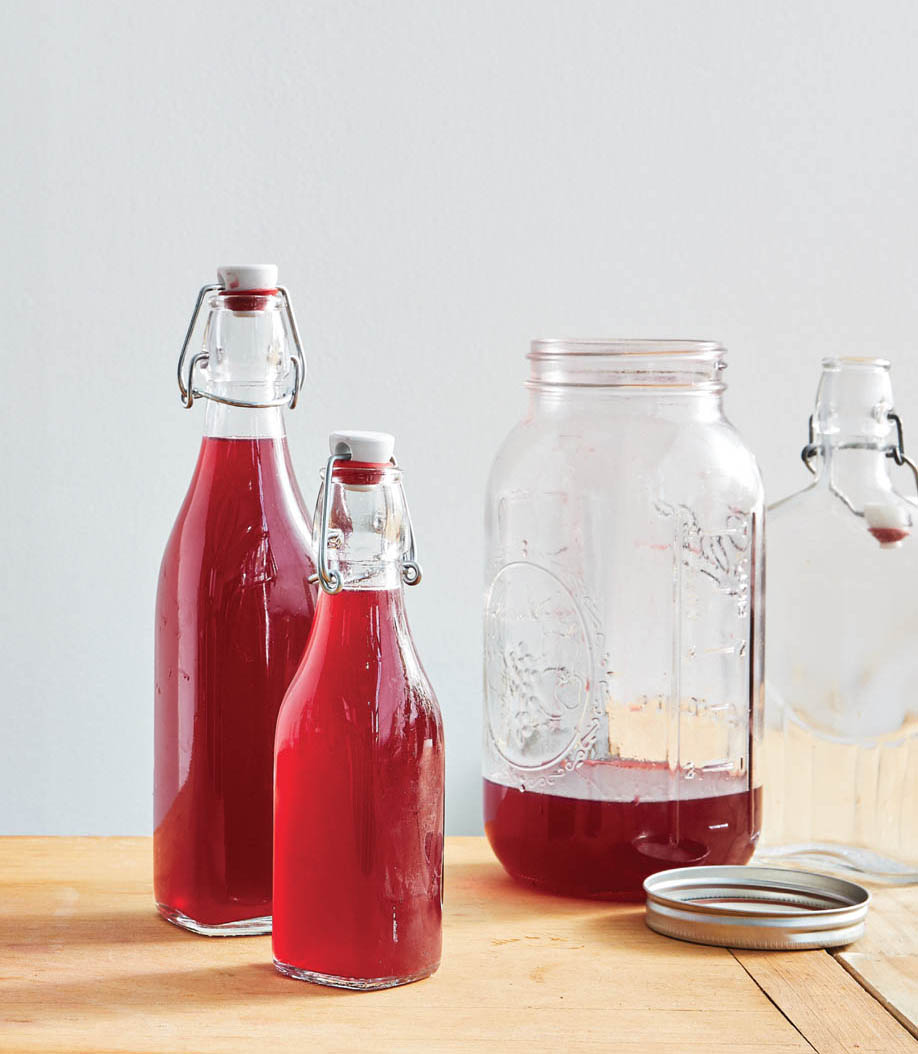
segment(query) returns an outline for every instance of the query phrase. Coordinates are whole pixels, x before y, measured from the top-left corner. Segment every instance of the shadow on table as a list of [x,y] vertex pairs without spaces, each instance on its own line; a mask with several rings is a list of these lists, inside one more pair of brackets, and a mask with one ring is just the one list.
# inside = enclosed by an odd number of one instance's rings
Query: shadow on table
[[[155,1013],[156,1007],[175,1007],[195,1011],[239,1002],[257,1016],[291,1000],[347,1000],[358,993],[303,983],[283,977],[272,968],[269,937],[205,938],[188,933],[162,920],[151,906],[142,905],[110,912],[68,910],[60,915],[0,915],[0,1021],[45,1024],[85,1014],[105,1017],[124,1012]],[[479,931],[481,955],[513,941],[540,941],[548,946],[563,939],[553,935],[561,919],[567,943],[602,941],[628,944],[644,936],[643,907],[555,896],[520,884],[509,877],[495,861],[451,864],[446,891],[446,924]],[[185,958],[191,959],[188,969],[175,969]]]
[[[103,913],[94,912],[59,915],[25,915],[0,917],[0,1023],[50,1022],[79,1013],[107,1015],[128,1010],[142,1011],[169,1005],[200,1009],[242,998],[255,1006],[289,1000],[346,999],[356,993],[304,983],[281,976],[272,966],[270,937],[205,938],[185,932],[161,919],[152,908]],[[190,953],[196,962],[213,957],[207,966],[192,965],[186,970],[172,968]],[[186,947],[189,941],[197,946],[192,954]]]
[[[296,1000],[303,1002],[341,1000],[362,994],[300,982],[281,976],[269,961],[227,965],[216,962],[210,967],[138,973],[119,973],[108,977],[103,969],[85,980],[57,978],[46,962],[38,978],[25,961],[22,977],[12,979],[7,968],[0,984],[0,1021],[8,1025],[19,1023],[50,1024],[56,1020],[96,1014],[113,1018],[126,1013],[155,1016],[157,1009],[174,1008],[183,1011],[225,1010],[234,1003],[259,1016],[274,1007]],[[75,962],[59,964],[71,977],[77,971]]]
[[151,902],[148,907],[138,907],[107,912],[80,912],[72,909],[60,910],[56,913],[25,915],[0,915],[0,950],[12,948],[45,948],[87,944],[107,944],[130,943],[159,944],[175,940],[212,941],[233,940],[252,941],[260,939],[255,937],[229,938],[205,938],[192,934],[169,923],[159,916]]

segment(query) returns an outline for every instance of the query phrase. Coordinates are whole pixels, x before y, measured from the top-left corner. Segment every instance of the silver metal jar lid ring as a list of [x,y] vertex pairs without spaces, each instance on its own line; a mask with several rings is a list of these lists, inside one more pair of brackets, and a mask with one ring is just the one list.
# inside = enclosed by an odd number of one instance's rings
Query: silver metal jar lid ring
[[857,883],[825,875],[788,869],[751,866],[705,866],[666,870],[649,877],[643,884],[646,895],[646,923],[651,929],[666,936],[697,943],[746,949],[785,950],[837,947],[852,942],[863,934],[871,894]]

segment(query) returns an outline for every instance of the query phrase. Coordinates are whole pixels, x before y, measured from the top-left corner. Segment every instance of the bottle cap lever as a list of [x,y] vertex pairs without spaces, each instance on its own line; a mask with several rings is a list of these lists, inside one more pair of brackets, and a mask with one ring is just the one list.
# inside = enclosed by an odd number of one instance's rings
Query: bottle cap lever
[[[904,434],[901,419],[894,411],[887,412],[887,419],[896,427],[896,444],[886,449],[886,456],[894,460],[898,466],[907,465],[911,470],[915,478],[916,486],[918,488],[918,464],[904,452]],[[822,447],[815,442],[814,417],[810,414],[808,430],[808,441],[801,451],[801,459],[808,470],[815,475],[815,470],[811,464],[811,460],[822,452]]]

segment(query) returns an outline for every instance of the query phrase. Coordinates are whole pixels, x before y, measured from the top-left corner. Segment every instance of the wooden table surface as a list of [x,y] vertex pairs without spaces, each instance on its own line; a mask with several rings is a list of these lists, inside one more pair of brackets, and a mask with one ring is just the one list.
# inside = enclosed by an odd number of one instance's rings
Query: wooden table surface
[[382,993],[350,993],[282,978],[272,969],[269,937],[211,939],[192,936],[160,920],[151,906],[151,840],[142,838],[2,838],[0,847],[0,1051],[184,1052],[235,1051],[512,1051],[561,1053],[579,1050],[680,1054],[721,1052],[915,1052],[918,1016],[918,890],[876,890],[865,937],[844,952],[749,953],[691,945],[654,935],[643,924],[643,909],[552,897],[521,888],[506,877],[482,838],[448,839],[443,965],[430,980]]

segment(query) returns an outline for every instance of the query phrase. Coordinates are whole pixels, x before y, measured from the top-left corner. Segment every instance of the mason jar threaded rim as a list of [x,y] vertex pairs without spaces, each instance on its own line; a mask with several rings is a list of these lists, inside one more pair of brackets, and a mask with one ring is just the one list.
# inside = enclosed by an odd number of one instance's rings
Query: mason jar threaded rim
[[726,349],[716,341],[666,339],[540,338],[532,341],[527,357],[531,364],[531,373],[527,386],[537,388],[576,387],[629,388],[655,390],[676,389],[713,393],[723,392],[725,385],[719,376],[726,365],[724,361]]

